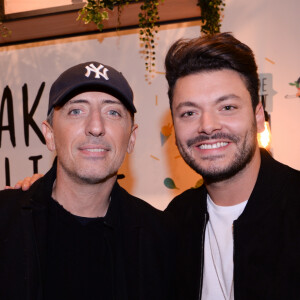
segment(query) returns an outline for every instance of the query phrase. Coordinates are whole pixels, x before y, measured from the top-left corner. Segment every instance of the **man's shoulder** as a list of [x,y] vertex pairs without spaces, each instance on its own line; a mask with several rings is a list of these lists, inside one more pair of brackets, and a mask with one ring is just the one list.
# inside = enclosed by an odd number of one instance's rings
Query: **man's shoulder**
[[261,164],[263,179],[269,183],[269,184],[283,187],[286,186],[293,188],[300,189],[300,171],[293,168],[283,163],[278,161],[272,157],[265,151],[261,149],[262,159],[262,166]]
[[270,170],[274,173],[280,173],[283,175],[287,174],[291,174],[295,176],[300,176],[300,171],[293,168],[274,158],[267,150],[260,148],[261,160],[261,166]]
[[29,191],[15,190],[9,189],[11,190],[4,190],[0,191],[0,239],[5,232],[9,230],[10,224],[16,224],[20,218],[21,214],[21,210],[26,204],[29,198],[28,195]]
[[[128,193],[125,189],[121,187],[117,184],[114,188],[112,195],[120,199],[114,199],[119,201],[118,213],[124,230],[126,231],[126,228],[143,228],[144,236],[148,237],[150,242],[151,239],[158,240],[164,243],[174,242],[174,219],[168,216],[162,211],[152,206],[147,202]],[[113,206],[115,207],[111,211],[115,210],[118,206]]]
[[154,215],[161,214],[161,211],[157,209],[144,200],[135,196],[131,194],[118,184],[113,189],[117,192],[113,195],[116,195],[121,198],[122,206],[129,210],[135,211],[138,214]]
[[252,198],[256,197],[261,200],[260,203],[269,203],[269,205],[285,210],[287,216],[294,215],[298,218],[300,217],[300,171],[292,168],[291,167],[276,160],[263,150],[261,150],[262,156],[262,160],[261,169],[252,196]]
[[33,194],[38,184],[36,181],[27,191],[23,191],[22,189],[9,189],[1,190],[0,193],[0,215],[2,214],[2,210],[6,208],[13,208],[20,207],[26,204]]
[[23,201],[24,197],[28,192],[25,192],[20,189],[7,189],[5,190],[1,190],[0,193],[0,215],[2,209],[12,207],[10,208],[17,206]]
[[170,203],[166,209],[166,211],[184,211],[189,209],[193,209],[197,207],[204,207],[207,194],[207,191],[204,185],[200,186],[202,187],[196,188],[192,188],[185,191],[174,198]]
[[282,185],[282,192],[287,195],[285,196],[291,197],[297,200],[296,202],[299,207],[300,207],[300,171],[285,165],[284,164],[282,170],[284,170],[281,175]]
[[34,182],[32,186],[26,191],[19,189],[9,189],[0,191],[0,219],[4,220],[9,219],[11,215],[16,214],[20,210],[25,207],[31,207],[34,201],[38,198],[40,199],[45,198],[44,196],[46,192],[44,187],[45,177],[43,177]]
[[300,171],[287,166],[287,173],[289,174],[288,179],[289,185],[292,186],[293,186],[299,190],[300,190]]

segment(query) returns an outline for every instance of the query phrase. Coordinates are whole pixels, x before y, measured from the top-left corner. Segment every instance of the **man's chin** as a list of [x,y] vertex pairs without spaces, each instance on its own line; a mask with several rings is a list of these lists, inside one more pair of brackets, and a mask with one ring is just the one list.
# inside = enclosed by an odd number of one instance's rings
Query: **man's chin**
[[229,170],[225,172],[203,173],[205,174],[202,176],[205,183],[210,184],[225,181],[235,176],[241,170]]
[[225,181],[232,178],[238,174],[238,173],[242,172],[251,160],[252,156],[249,156],[248,159],[238,162],[233,163],[228,166],[223,166],[223,168],[222,168],[219,163],[215,168],[206,168],[202,166],[201,169],[198,165],[194,164],[190,164],[190,165],[196,172],[202,176],[206,184],[213,183],[215,183],[223,181]]
[[99,174],[75,173],[71,174],[69,173],[73,179],[73,180],[79,184],[88,185],[93,185],[103,183],[112,177],[116,176],[115,175],[107,174]]
[[110,179],[111,178],[115,176],[116,175],[99,176],[86,176],[80,175],[82,176],[78,176],[78,181],[82,184],[86,184],[93,185],[103,183]]
[[201,175],[206,183],[213,183],[223,181],[228,179],[232,177],[238,173],[239,171],[240,170],[228,169],[212,169],[198,168],[200,167],[194,165],[190,165],[194,171],[195,171],[200,175]]
[[106,181],[102,178],[94,177],[79,177],[78,180],[81,184],[95,185],[96,184],[103,183],[101,182]]

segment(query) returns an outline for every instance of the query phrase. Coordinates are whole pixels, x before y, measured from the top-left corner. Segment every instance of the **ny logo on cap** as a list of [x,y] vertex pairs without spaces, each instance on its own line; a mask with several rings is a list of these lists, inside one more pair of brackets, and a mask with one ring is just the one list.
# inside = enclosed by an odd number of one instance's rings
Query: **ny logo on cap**
[[[106,72],[110,71],[101,64],[100,64],[97,69],[94,64],[91,64],[85,67],[87,71],[85,74],[86,77],[88,77],[92,74],[90,73],[93,72],[95,73],[95,78],[100,78],[101,75],[104,79],[109,80],[109,79]],[[103,70],[101,73],[100,71],[103,69]]]

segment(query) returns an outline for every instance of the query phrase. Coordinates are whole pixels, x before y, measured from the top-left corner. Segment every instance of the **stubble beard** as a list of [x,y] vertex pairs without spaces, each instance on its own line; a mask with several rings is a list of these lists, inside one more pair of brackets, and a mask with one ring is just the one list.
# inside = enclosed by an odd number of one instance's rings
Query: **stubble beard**
[[[114,167],[110,165],[111,166],[104,165],[101,167],[103,172],[99,174],[96,169],[93,173],[93,169],[97,168],[96,164],[92,166],[85,165],[81,163],[80,167],[80,163],[74,162],[62,151],[57,150],[58,164],[61,168],[66,176],[76,183],[82,185],[93,185],[103,183],[107,180],[117,175],[118,170],[114,170]],[[100,143],[99,138],[92,138],[87,141],[82,142],[83,145],[88,142],[96,145]],[[109,149],[111,148],[109,144],[103,141],[101,144]],[[56,144],[56,149],[60,149],[63,147]],[[77,146],[80,147],[81,143]],[[89,167],[91,169],[89,172]]]
[[62,169],[63,169],[65,174],[75,182],[79,184],[89,185],[93,185],[105,182],[108,179],[117,175],[117,172],[113,173],[114,172],[107,172],[107,174],[100,175],[96,175],[86,174],[85,170],[76,169],[74,170],[68,167],[68,166],[61,162],[60,164]]
[[[176,138],[176,143],[180,153],[186,163],[195,171],[202,176],[206,183],[213,183],[223,181],[231,178],[244,169],[251,161],[254,156],[256,150],[257,144],[257,140],[256,136],[257,130],[256,124],[257,123],[253,122],[252,126],[245,136],[244,140],[241,145],[237,147],[237,150],[234,158],[230,164],[222,168],[215,167],[213,168],[204,168],[189,154],[188,150],[194,143],[204,140],[208,140],[206,135],[205,137],[200,135],[197,137],[186,142],[187,147],[183,146]],[[213,135],[210,139],[225,138],[230,140],[237,145],[238,145],[241,139],[240,137],[233,135],[225,134],[222,133]],[[215,160],[222,159],[221,155],[212,157],[203,158],[203,160]]]

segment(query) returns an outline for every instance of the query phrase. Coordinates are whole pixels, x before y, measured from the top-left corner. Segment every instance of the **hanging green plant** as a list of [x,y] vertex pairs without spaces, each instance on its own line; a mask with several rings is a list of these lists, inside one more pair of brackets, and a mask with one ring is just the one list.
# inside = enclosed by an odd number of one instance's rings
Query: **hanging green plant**
[[158,32],[157,29],[160,25],[158,23],[159,19],[158,7],[160,1],[163,2],[164,0],[145,0],[141,7],[141,13],[139,13],[140,40],[142,43],[145,50],[145,57],[146,63],[145,61],[146,70],[150,73],[154,71],[155,67],[155,34]]
[[198,0],[198,1],[197,5],[200,6],[201,10],[201,15],[200,19],[202,22],[201,31],[205,34],[212,34],[220,32],[221,24],[221,12],[224,11],[225,3],[225,1],[221,0]]
[[[160,18],[159,17],[158,9],[159,3],[161,3],[165,0],[143,0],[141,6],[139,16],[140,40],[144,49],[146,70],[150,73],[154,71],[155,63],[155,35],[159,26],[158,22]],[[104,29],[103,22],[109,18],[108,14],[108,10],[113,10],[116,6],[118,10],[118,27],[120,24],[120,16],[125,5],[130,3],[141,2],[138,0],[87,0],[86,4],[79,12],[77,20],[83,20],[85,24],[92,22],[96,24],[97,28],[101,31]]]
[[[112,10],[113,10],[114,6],[117,5],[121,5],[119,1],[105,0],[88,0],[86,4],[79,12],[79,14],[77,20],[83,20],[85,24],[89,24],[91,22],[95,23],[98,29],[101,31],[103,30],[103,21],[108,19],[108,14],[107,9]],[[122,5],[124,5],[123,2]]]

